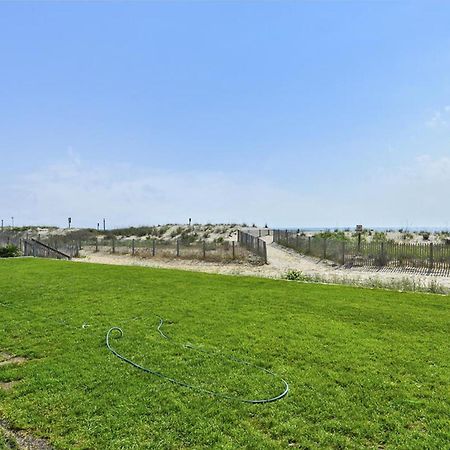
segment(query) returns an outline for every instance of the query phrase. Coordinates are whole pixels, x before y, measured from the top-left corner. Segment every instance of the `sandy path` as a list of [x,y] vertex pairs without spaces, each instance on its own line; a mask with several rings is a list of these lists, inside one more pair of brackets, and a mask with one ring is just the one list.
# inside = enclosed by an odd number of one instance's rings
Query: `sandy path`
[[267,254],[270,265],[281,273],[285,273],[290,269],[298,270],[309,276],[316,276],[328,281],[335,282],[343,279],[350,280],[371,281],[378,280],[387,283],[403,280],[407,278],[418,284],[425,286],[433,282],[437,282],[442,286],[450,289],[450,277],[446,276],[429,275],[425,273],[400,271],[395,271],[391,269],[374,269],[344,268],[334,263],[307,256],[301,255],[293,250],[285,248],[274,243],[272,235],[261,238],[267,242]]
[[104,253],[95,253],[81,252],[81,258],[77,258],[73,260],[79,262],[137,266],[159,268],[167,268],[201,272],[238,275],[261,276],[274,278],[279,277],[279,273],[268,266],[255,266],[243,263],[230,263],[222,264],[197,260],[149,258],[132,257],[128,255],[124,255]]
[[161,268],[169,268],[210,273],[256,276],[274,278],[281,278],[291,269],[297,270],[308,276],[320,278],[320,280],[334,283],[355,281],[359,283],[368,283],[372,285],[378,281],[387,284],[408,279],[417,285],[428,286],[432,283],[436,283],[450,290],[450,277],[446,277],[400,271],[369,269],[347,269],[333,263],[302,255],[292,250],[280,246],[272,242],[272,236],[263,237],[267,244],[268,265],[258,266],[242,263],[233,263],[223,264],[192,260],[174,259],[162,259],[142,258],[123,255],[104,253],[82,253],[82,258],[74,260],[81,262],[139,266]]

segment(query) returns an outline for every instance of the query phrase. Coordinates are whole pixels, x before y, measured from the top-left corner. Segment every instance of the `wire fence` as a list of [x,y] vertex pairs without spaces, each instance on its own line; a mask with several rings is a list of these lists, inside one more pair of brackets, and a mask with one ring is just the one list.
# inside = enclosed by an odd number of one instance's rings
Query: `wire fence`
[[342,240],[330,238],[301,236],[299,233],[287,230],[273,230],[273,236],[274,242],[280,245],[291,248],[303,254],[333,261],[347,267],[361,267],[414,268],[427,269],[447,275],[450,271],[450,245],[446,244],[421,243],[399,243],[382,241],[378,242],[363,242],[356,240]]
[[238,242],[250,251],[257,255],[260,259],[261,258],[264,264],[267,264],[267,251],[266,242],[259,237],[251,234],[242,230],[238,230]]

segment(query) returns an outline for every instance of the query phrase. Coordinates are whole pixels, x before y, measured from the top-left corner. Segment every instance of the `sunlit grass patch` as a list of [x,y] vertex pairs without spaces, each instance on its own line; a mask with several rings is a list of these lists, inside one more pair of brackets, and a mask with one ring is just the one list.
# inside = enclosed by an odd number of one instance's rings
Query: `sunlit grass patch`
[[[301,447],[306,448],[445,448],[449,438],[449,414],[450,358],[448,350],[450,310],[449,297],[280,281],[132,267],[89,265],[39,260],[0,260],[0,353],[26,358],[24,363],[0,366],[0,381],[21,380],[11,390],[0,390],[0,416],[13,426],[48,439],[55,448],[263,448]],[[105,334],[113,325],[123,328],[124,337],[112,340],[115,350],[144,366],[199,387],[246,398],[276,395],[283,388],[279,380],[253,368],[224,359],[224,355],[236,357],[273,371],[288,381],[292,390],[285,399],[267,405],[250,405],[202,394],[139,371],[115,357],[105,346]],[[177,343],[194,345],[207,354],[166,341],[158,332],[159,315],[166,320],[163,330]]]

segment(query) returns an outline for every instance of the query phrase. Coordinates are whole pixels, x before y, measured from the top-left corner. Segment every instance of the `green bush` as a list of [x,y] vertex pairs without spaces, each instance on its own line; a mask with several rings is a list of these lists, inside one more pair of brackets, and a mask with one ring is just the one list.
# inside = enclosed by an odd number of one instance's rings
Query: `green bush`
[[0,258],[14,257],[19,256],[19,251],[18,247],[12,244],[10,244],[3,247],[0,247]]
[[289,270],[288,270],[284,276],[284,279],[292,281],[308,281],[308,277],[300,271],[299,270],[291,269]]
[[327,230],[314,235],[317,237],[324,239],[335,239],[340,241],[344,241],[348,240],[348,239],[344,231],[336,230],[333,232],[329,230]]

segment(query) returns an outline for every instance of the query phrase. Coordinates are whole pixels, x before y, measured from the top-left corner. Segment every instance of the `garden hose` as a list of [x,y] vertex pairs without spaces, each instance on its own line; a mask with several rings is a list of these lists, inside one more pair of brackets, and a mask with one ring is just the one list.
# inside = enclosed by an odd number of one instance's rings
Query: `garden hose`
[[[289,393],[289,386],[287,382],[273,372],[267,369],[233,357],[222,355],[222,358],[234,361],[242,365],[251,366],[272,376],[279,379],[283,383],[284,389],[279,395],[272,397],[260,399],[246,399],[213,391],[189,384],[185,382],[177,380],[157,371],[145,367],[120,354],[111,346],[110,341],[111,334],[114,332],[119,332],[119,338],[123,337],[124,334],[121,328],[117,327],[111,327],[106,334],[106,346],[116,357],[136,368],[144,372],[161,378],[180,386],[184,387],[206,394],[230,400],[253,404],[257,404],[274,402],[283,398]],[[164,320],[158,316],[160,320],[157,330],[163,338],[172,341],[162,330]],[[190,344],[183,345],[181,344],[177,344],[186,348],[202,352],[206,354],[210,354],[210,352],[197,348]]]
[[[119,332],[119,338],[123,337],[123,332],[121,328],[117,327],[111,327],[106,334],[106,346],[116,357],[136,368],[142,371],[161,378],[180,386],[184,387],[209,395],[229,400],[233,400],[245,403],[255,404],[270,403],[284,398],[289,393],[289,385],[284,379],[268,369],[245,361],[232,356],[224,355],[220,355],[221,358],[236,362],[239,364],[249,366],[268,374],[273,377],[278,379],[282,382],[284,389],[279,395],[272,397],[260,399],[247,399],[221,393],[210,390],[184,382],[177,380],[157,371],[142,366],[120,354],[111,346],[110,339],[112,332]],[[186,349],[194,350],[211,356],[213,353],[194,346],[191,344],[185,344],[177,343],[162,331],[164,320],[158,316],[159,320],[159,324],[157,330],[162,338],[171,341],[174,345],[178,345]],[[57,320],[46,318],[44,319],[70,328],[87,330],[92,325],[86,322],[79,326],[68,325],[64,319]],[[143,317],[133,317],[124,321],[125,323],[141,319]],[[0,306],[12,309],[19,309],[7,304],[0,303]],[[23,313],[23,309],[19,310]]]

